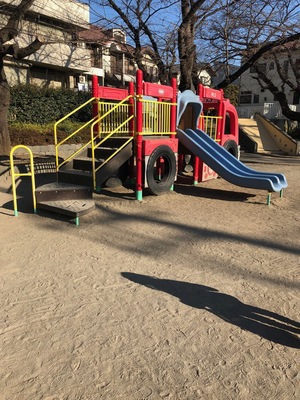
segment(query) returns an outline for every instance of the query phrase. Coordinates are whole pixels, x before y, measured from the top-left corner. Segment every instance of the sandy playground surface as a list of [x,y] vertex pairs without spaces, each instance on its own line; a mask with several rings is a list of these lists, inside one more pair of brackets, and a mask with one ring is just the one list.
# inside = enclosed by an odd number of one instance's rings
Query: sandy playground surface
[[44,212],[37,215],[31,213],[29,196],[23,198],[20,184],[19,217],[13,217],[11,194],[7,193],[8,182],[0,178],[1,265],[0,270],[0,400],[76,400],[83,399],[134,400],[259,399],[300,399],[299,365],[300,330],[299,317],[300,224],[300,158],[273,159],[249,165],[259,170],[285,173],[289,184],[282,199],[275,193],[270,208],[266,204],[266,192],[233,186],[220,178],[195,187],[183,183],[175,185],[175,191],[165,196],[145,196],[142,203],[135,201],[131,190],[124,188],[105,190],[96,197],[96,210],[82,218],[78,227],[66,220]]

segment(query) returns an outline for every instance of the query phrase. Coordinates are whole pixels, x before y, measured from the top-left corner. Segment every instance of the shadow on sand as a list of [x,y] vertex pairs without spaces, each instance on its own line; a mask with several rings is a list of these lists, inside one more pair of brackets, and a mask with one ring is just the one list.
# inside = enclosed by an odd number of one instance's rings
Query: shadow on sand
[[243,303],[236,298],[227,294],[219,292],[217,289],[197,284],[173,280],[161,279],[149,276],[126,272],[120,274],[125,278],[131,281],[145,286],[155,290],[162,291],[176,297],[183,303],[191,307],[207,310],[209,312],[230,323],[270,341],[286,346],[294,348],[300,348],[300,339],[295,335],[300,333],[300,323],[267,310],[249,305]]

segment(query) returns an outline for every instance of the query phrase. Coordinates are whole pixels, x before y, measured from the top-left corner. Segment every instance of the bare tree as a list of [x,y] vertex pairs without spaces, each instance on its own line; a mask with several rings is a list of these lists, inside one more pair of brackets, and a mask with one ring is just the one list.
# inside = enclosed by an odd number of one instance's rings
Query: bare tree
[[154,60],[158,68],[159,79],[161,83],[165,83],[169,81],[172,74],[172,70],[176,62],[180,67],[180,79],[179,90],[189,89],[196,84],[198,56],[195,41],[196,26],[200,18],[204,21],[206,15],[210,15],[220,8],[218,0],[139,0],[135,1],[127,0],[95,0],[91,2],[94,4],[93,11],[100,7],[98,23],[107,26],[118,26],[124,30],[133,43],[135,50],[134,58],[138,66],[144,73],[145,80],[150,80],[142,60],[142,54],[141,50],[144,44],[150,46],[153,50]]
[[[198,32],[199,38],[204,48],[210,47],[210,63],[218,61],[218,65],[222,67],[225,78],[218,84],[217,88],[223,88],[237,79],[243,73],[257,62],[263,55],[279,45],[286,43],[293,42],[300,38],[299,25],[299,16],[300,6],[298,1],[292,0],[244,0],[236,1],[224,0],[225,7],[212,17],[206,19],[205,23],[200,26]],[[238,69],[235,68],[235,72],[231,74],[230,64],[239,65]]]
[[[163,19],[161,19],[161,13],[168,11],[177,1],[170,2],[165,0],[139,0],[134,2],[130,0],[93,0],[92,12],[97,13],[98,17],[97,23],[108,28],[120,28],[125,31],[134,49],[133,56],[138,68],[142,70],[146,80],[151,80],[143,61],[143,48],[149,46],[152,50],[152,54],[153,60],[158,68],[158,78],[163,83],[167,82],[169,78],[170,66],[167,62],[173,59],[169,51],[172,51],[172,39],[168,33],[163,31]],[[155,29],[153,24],[155,20]]]
[[28,11],[34,2],[34,0],[22,0],[18,6],[14,8],[10,15],[6,24],[0,31],[0,155],[9,155],[10,149],[10,139],[8,127],[8,109],[10,101],[10,88],[4,70],[4,58],[9,55],[18,60],[28,56],[40,49],[43,43],[38,37],[31,43],[25,47],[20,48],[15,39],[19,34],[21,22]]

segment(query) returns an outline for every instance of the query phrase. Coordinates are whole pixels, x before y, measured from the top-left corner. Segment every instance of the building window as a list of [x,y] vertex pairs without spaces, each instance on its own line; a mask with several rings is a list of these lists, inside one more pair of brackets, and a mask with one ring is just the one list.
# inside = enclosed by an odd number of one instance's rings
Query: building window
[[241,91],[240,96],[240,104],[251,104],[252,98],[252,92],[250,91]]
[[262,64],[258,64],[257,67],[258,70],[263,73],[266,73],[267,65],[266,63],[260,63]]
[[294,92],[293,97],[293,105],[297,105],[300,104],[300,93],[298,92]]
[[103,68],[102,57],[102,49],[98,47],[94,47],[96,48],[93,48],[93,66],[97,68]]
[[269,69],[270,71],[275,69],[275,64],[272,60],[272,62],[270,62],[269,67]]
[[259,95],[258,94],[254,94],[253,97],[253,104],[258,104],[259,102]]
[[134,61],[130,59],[126,58],[124,60],[125,71],[124,71],[126,74],[133,75],[135,74],[135,70]]
[[114,55],[111,55],[111,73],[114,74],[122,74],[123,72],[123,55],[122,53],[118,53]]

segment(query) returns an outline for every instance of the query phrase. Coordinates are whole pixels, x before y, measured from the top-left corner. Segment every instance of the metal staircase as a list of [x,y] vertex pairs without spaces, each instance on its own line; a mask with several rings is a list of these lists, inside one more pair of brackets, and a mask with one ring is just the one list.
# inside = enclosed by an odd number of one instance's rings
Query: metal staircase
[[132,138],[112,137],[105,141],[102,145],[95,149],[94,153],[96,174],[95,175],[95,183],[93,177],[93,161],[92,150],[89,146],[84,152],[60,169],[58,173],[58,182],[64,182],[88,186],[92,187],[96,190],[102,186],[110,177],[118,175],[119,170],[130,158],[133,154],[133,145]]
[[[133,138],[114,137],[106,140],[104,143],[94,150],[94,158],[91,147],[85,148],[78,156],[67,163],[57,172],[57,182],[44,185],[36,189],[36,208],[45,210],[60,214],[65,215],[75,220],[76,225],[79,225],[79,218],[95,209],[95,203],[93,199],[93,193],[94,189],[99,190],[110,177],[118,177],[122,180],[128,176],[128,161],[133,154]],[[93,164],[96,174],[93,173]]]

